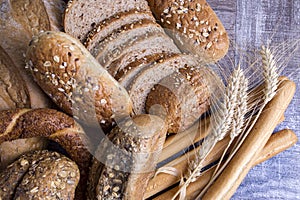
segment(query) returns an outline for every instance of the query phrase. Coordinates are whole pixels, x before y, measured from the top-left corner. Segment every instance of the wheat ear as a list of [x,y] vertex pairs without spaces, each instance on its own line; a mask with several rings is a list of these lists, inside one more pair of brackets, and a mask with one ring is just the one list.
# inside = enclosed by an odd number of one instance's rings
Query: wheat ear
[[279,68],[278,67],[276,63],[276,61],[271,51],[268,47],[262,46],[261,49],[260,54],[262,58],[263,78],[264,76],[265,86],[263,90],[264,98],[264,99],[263,103],[259,110],[258,114],[257,114],[252,122],[248,128],[247,126],[247,130],[248,131],[244,132],[246,129],[243,129],[242,133],[243,135],[242,139],[239,142],[234,148],[234,149],[231,153],[226,161],[219,170],[211,179],[210,181],[197,197],[196,200],[201,199],[201,198],[205,193],[209,187],[216,179],[222,172],[236,153],[250,132],[257,121],[264,108],[271,99],[276,95],[276,91],[278,87],[278,81],[279,75],[277,72]]
[[225,91],[224,100],[214,114],[213,117],[215,119],[215,123],[212,129],[212,133],[206,137],[202,144],[198,155],[197,155],[195,160],[191,163],[186,180],[187,181],[182,181],[179,189],[172,199],[175,199],[180,194],[180,200],[185,198],[186,189],[190,183],[195,182],[199,178],[201,174],[201,170],[203,167],[203,161],[211,151],[218,141],[222,140],[226,135],[230,129],[233,119],[234,115],[234,111],[237,106],[238,102],[238,92],[241,85],[242,77],[244,77],[243,71],[239,67],[233,71],[233,72],[229,79],[228,84]]

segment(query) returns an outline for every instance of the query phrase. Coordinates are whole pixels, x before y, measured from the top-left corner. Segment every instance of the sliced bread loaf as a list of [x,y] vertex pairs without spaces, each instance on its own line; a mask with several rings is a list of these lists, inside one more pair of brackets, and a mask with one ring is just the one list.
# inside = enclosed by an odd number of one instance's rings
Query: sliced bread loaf
[[192,57],[182,54],[178,54],[166,59],[161,61],[158,63],[145,68],[136,76],[134,78],[130,85],[127,88],[131,99],[133,103],[133,107],[135,114],[145,113],[145,107],[146,99],[149,93],[156,83],[157,84],[162,79],[177,71],[181,68],[191,65],[194,65]]
[[87,36],[87,37],[84,42],[84,44],[89,51],[90,51],[94,48],[97,43],[110,35],[118,29],[127,24],[131,24],[144,19],[152,20],[154,22],[155,20],[151,12],[147,11],[141,11],[134,9],[127,12],[122,13],[118,13],[114,15],[109,18],[102,21],[98,24],[95,27]]
[[150,11],[147,1],[143,0],[97,0],[99,1],[91,0],[86,0],[84,1],[80,0],[70,0],[64,14],[64,25],[65,31],[74,37],[79,39],[82,43],[90,31],[92,31],[95,26],[104,20],[109,18],[114,15],[118,13],[123,13],[135,9],[139,11]]
[[227,53],[229,46],[229,40],[225,29],[220,20],[212,9],[205,0],[182,1],[180,0],[148,0],[150,7],[156,18],[162,26],[168,30],[168,34],[173,37],[180,49],[186,52],[190,52],[200,56],[200,57],[208,62],[214,62],[222,58]]
[[135,23],[125,25],[107,37],[102,41],[100,41],[96,47],[91,51],[96,58],[100,64],[105,65],[108,61],[113,59],[120,55],[123,50],[132,46],[135,42],[141,38],[147,39],[148,34],[159,33],[163,33],[163,29],[156,23],[151,20],[142,20]]
[[150,56],[154,54],[165,53],[180,53],[180,51],[169,37],[164,33],[158,32],[160,33],[154,32],[152,33],[148,33],[150,34],[140,36],[133,44],[127,47],[125,47],[123,51],[118,55],[112,59],[112,60],[105,63],[104,67],[106,67],[110,73],[114,76],[119,72],[121,71],[127,66],[131,63],[143,58],[143,57]]
[[[177,133],[185,130],[188,128],[198,120],[202,114],[208,110],[210,102],[210,85],[211,83],[209,79],[205,79],[207,78],[209,73],[207,68],[200,68],[196,65],[190,66],[179,69],[178,71],[166,77],[153,87],[148,95],[146,102],[146,111],[159,116],[162,115],[166,117],[169,128],[168,129],[168,133]],[[155,105],[162,105],[158,110]],[[162,111],[161,107],[164,108]]]

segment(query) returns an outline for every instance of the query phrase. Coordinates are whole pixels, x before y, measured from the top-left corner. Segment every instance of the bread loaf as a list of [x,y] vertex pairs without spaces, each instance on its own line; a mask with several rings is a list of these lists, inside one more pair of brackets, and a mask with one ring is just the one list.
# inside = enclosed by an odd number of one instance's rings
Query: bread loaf
[[79,171],[77,165],[72,161],[66,157],[55,152],[50,152],[45,150],[43,151],[38,151],[23,155],[16,161],[0,174],[0,196],[1,200],[18,199],[74,199],[76,187],[79,181]]
[[[162,149],[165,138],[167,127],[163,120],[158,117],[150,115],[140,115],[135,117],[132,119],[127,119],[120,123],[108,135],[108,139],[101,142],[96,152],[90,176],[90,191],[89,199],[126,199],[131,200],[138,199],[142,199],[147,186],[148,181],[151,177],[155,169],[158,157]],[[103,166],[100,161],[104,164]]]
[[19,109],[0,111],[0,144],[6,141],[10,141],[23,138],[44,137],[56,142],[61,145],[61,147],[65,149],[71,159],[75,161],[79,167],[81,175],[80,182],[80,186],[76,192],[76,197],[77,195],[79,200],[84,195],[91,155],[89,153],[94,151],[94,150],[81,126],[74,121],[74,119],[63,113],[50,109]]
[[225,29],[221,22],[215,13],[205,0],[184,1],[178,0],[148,0],[151,9],[155,17],[170,36],[173,38],[180,49],[185,52],[189,52],[199,56],[207,62],[215,62],[224,57],[228,50],[229,46],[229,40]]
[[[0,84],[0,110],[12,109],[17,108],[30,108],[30,99],[28,91],[25,83],[19,72],[11,59],[5,51],[0,47]],[[21,139],[13,141],[0,144],[0,170],[4,169],[8,165],[21,155],[27,152],[34,150],[44,149],[47,144],[47,140],[42,138],[32,138],[28,139]]]
[[62,28],[55,26],[60,23],[59,21],[59,16],[62,16],[62,10],[65,4],[63,1],[57,0],[53,1],[39,0],[32,1],[28,0],[1,0],[1,7],[0,30],[1,39],[0,37],[0,46],[2,46],[13,61],[17,67],[26,84],[29,94],[31,106],[33,108],[51,107],[51,102],[40,88],[36,84],[25,70],[25,60],[24,56],[29,42],[34,35],[41,31],[52,30],[59,30]]
[[[209,75],[209,70],[205,68],[185,67],[163,79],[151,89],[146,101],[146,111],[149,113],[165,117],[169,126],[168,131],[170,133],[176,133],[184,131],[196,122],[200,117],[204,113],[209,109],[211,92],[210,87],[212,81],[208,79]],[[155,107],[155,105],[160,105],[160,107]]]
[[132,108],[131,101],[125,89],[120,86],[117,81],[113,79],[107,71],[103,68],[97,62],[79,41],[64,33],[54,32],[46,32],[40,34],[32,40],[27,52],[27,61],[28,67],[38,83],[45,92],[52,98],[55,103],[67,113],[72,115],[76,118],[79,118],[85,122],[92,125],[96,123],[100,122],[103,127],[110,127],[114,121],[130,115]]
[[[101,0],[97,1],[91,0],[87,0],[83,1],[79,0],[72,0],[68,2],[68,5],[65,11],[64,18],[64,27],[66,32],[74,37],[79,39],[82,43],[87,37],[88,33],[92,31],[99,24],[103,21],[113,16],[130,11],[135,10],[143,12],[144,11],[151,11],[145,0],[129,0],[131,1],[117,0],[112,1],[110,0]],[[97,12],[94,11],[97,10]]]

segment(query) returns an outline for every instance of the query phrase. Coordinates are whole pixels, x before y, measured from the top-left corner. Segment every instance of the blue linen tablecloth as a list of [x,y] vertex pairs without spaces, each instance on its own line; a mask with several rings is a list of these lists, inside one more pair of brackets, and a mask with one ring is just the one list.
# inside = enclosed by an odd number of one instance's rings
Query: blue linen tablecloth
[[[273,44],[278,44],[287,40],[300,39],[300,0],[254,0],[250,1],[244,0],[206,0],[215,11],[220,18],[228,32],[233,43],[241,47],[248,47],[259,48],[262,43],[266,43],[267,39],[271,39]],[[236,200],[241,199],[276,199],[293,200],[300,199],[300,147],[298,142],[295,146],[267,161],[253,168],[249,173],[235,194],[232,199]],[[293,130],[300,139],[300,94],[299,90],[300,86],[300,50],[298,50],[282,74],[287,76],[297,84],[297,90],[293,100],[285,114],[285,121],[275,129],[276,131],[288,128]]]

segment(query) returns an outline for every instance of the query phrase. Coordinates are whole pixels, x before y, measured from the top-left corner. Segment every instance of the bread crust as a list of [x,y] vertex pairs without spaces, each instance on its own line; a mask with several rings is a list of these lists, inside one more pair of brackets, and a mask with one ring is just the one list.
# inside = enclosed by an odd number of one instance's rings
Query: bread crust
[[125,89],[120,86],[116,80],[103,68],[99,64],[84,47],[80,42],[65,33],[55,32],[46,32],[40,34],[32,40],[27,52],[27,61],[28,67],[40,86],[52,99],[57,105],[67,113],[81,120],[89,125],[95,126],[99,123],[104,127],[110,127],[114,120],[119,120],[131,114],[132,108],[132,103]]
[[148,0],[150,7],[156,18],[169,35],[173,38],[180,49],[185,52],[190,52],[198,56],[207,62],[215,62],[224,57],[228,50],[229,46],[229,39],[226,30],[218,17],[206,1],[206,0],[185,1],[171,0]]

